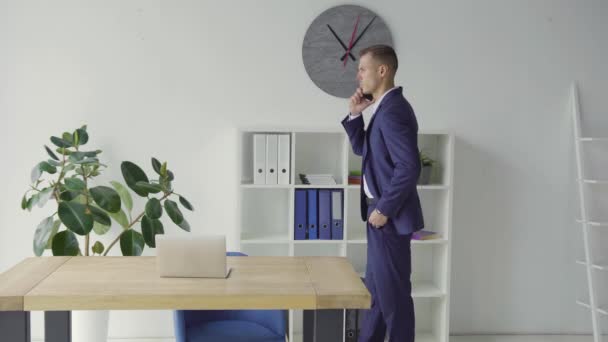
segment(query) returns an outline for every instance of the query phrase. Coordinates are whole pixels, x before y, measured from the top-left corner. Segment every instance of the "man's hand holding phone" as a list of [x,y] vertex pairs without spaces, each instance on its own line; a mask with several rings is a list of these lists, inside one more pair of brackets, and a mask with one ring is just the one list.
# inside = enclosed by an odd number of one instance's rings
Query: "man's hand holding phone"
[[371,95],[367,94],[364,95],[361,88],[357,88],[356,92],[350,97],[349,109],[351,115],[358,115],[362,113],[362,111],[374,103],[373,97]]

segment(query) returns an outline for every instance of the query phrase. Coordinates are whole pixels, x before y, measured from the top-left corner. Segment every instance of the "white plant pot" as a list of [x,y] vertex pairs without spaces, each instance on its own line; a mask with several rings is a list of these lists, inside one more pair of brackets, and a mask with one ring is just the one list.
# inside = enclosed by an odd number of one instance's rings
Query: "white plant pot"
[[72,342],[107,342],[108,338],[108,333],[109,311],[105,310],[94,310],[88,311],[72,311],[71,321],[72,329]]

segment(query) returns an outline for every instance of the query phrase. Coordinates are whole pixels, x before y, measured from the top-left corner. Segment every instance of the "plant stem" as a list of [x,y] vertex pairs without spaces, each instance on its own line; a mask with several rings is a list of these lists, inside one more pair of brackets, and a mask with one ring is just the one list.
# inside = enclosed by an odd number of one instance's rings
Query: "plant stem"
[[[124,233],[132,228],[132,226],[136,223],[142,218],[145,213],[145,210],[137,216],[129,225],[129,226],[122,231],[112,242],[105,251],[103,255],[104,256],[106,256],[111,248],[115,245]],[[174,193],[171,191],[172,192],[165,193],[165,195],[158,201],[162,201]]]
[[61,170],[59,174],[57,182],[56,182],[53,190],[53,194],[58,204],[59,204],[60,201],[58,191],[58,187],[61,181],[65,175],[64,172],[66,159],[65,155],[66,154],[62,155],[63,159],[63,161],[61,165]]
[[[85,186],[84,192],[85,194],[85,202],[87,207],[89,206],[88,185],[84,167],[85,166],[81,165],[82,175]],[[89,256],[90,232],[85,237],[85,256]],[[77,147],[76,150],[78,150]]]

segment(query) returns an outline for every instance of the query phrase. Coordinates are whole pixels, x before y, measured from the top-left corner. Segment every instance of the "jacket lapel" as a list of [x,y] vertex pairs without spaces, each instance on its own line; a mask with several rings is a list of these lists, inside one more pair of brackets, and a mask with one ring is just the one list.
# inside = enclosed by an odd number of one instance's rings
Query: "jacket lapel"
[[402,94],[402,87],[398,87],[398,89],[392,91],[385,96],[382,100],[372,117],[365,132],[365,141],[363,167],[363,172],[364,172],[366,161],[367,163],[368,156],[370,149],[369,137],[373,127],[374,122],[375,122],[377,117],[382,113],[382,109],[383,105],[389,101],[391,101],[393,97]]

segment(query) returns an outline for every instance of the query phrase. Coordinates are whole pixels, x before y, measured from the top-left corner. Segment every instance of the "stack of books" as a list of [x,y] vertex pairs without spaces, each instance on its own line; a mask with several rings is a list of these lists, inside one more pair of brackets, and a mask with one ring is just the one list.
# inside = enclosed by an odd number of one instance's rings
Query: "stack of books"
[[415,240],[426,240],[437,239],[441,238],[441,235],[435,232],[426,230],[419,230],[421,231],[417,231],[412,234],[412,239]]
[[337,184],[333,176],[334,175],[326,174],[299,174],[300,180],[301,180],[303,184],[310,185],[335,185]]
[[350,171],[349,173],[348,180],[348,184],[351,185],[360,185],[361,183],[361,177],[362,179],[361,171]]

